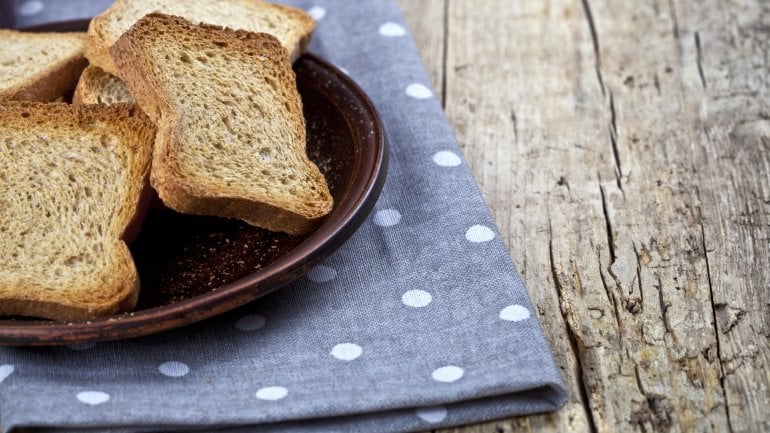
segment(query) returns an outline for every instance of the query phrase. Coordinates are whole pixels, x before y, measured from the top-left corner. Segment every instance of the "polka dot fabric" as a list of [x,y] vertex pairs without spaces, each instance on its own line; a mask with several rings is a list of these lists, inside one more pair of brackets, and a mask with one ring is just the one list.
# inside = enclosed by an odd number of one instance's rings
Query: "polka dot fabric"
[[32,16],[40,14],[45,8],[45,7],[42,1],[34,0],[30,0],[24,2],[19,5],[18,10],[18,14],[22,16]]
[[[127,341],[30,349],[0,348],[0,406],[5,428],[51,425],[76,431],[91,427],[107,428],[130,425],[148,432],[192,423],[203,429],[239,425],[228,432],[308,432],[368,431],[389,432],[422,431],[556,409],[565,401],[564,388],[524,287],[457,146],[397,5],[391,0],[289,0],[318,20],[311,50],[341,68],[369,95],[380,115],[390,146],[390,168],[382,196],[359,231],[340,249],[322,263],[309,263],[307,275],[264,299],[209,320],[171,332]],[[61,5],[80,13],[100,11],[109,1],[39,0],[43,7],[28,5],[16,22],[68,18]]]

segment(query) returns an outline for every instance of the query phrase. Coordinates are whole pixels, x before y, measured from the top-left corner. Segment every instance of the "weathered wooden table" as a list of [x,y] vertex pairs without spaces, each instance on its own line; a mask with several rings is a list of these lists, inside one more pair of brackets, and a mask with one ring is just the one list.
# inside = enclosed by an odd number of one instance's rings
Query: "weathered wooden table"
[[420,51],[465,155],[526,284],[572,397],[565,408],[554,414],[527,417],[452,430],[463,433],[525,431],[770,432],[770,79],[770,1],[764,0],[400,0]]

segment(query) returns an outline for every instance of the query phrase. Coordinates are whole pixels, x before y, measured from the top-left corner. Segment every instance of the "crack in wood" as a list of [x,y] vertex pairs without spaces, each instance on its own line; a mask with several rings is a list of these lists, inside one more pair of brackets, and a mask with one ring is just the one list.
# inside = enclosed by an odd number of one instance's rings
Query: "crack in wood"
[[654,432],[666,432],[670,430],[673,424],[673,420],[671,414],[674,410],[673,405],[669,400],[667,396],[654,393],[644,393],[646,406],[641,408],[630,414],[629,422],[638,426],[643,432],[646,431],[645,424],[650,423]]
[[646,425],[649,422],[654,432],[660,432],[669,431],[673,424],[673,420],[671,414],[673,411],[673,406],[668,400],[667,396],[649,392],[646,391],[642,381],[639,367],[636,363],[634,366],[634,374],[637,386],[640,392],[645,399],[645,406],[641,407],[630,414],[629,422],[638,426],[643,432],[647,432]]
[[607,241],[610,254],[611,261],[609,266],[611,267],[616,261],[615,244],[612,226],[611,217],[610,219],[608,204],[604,187],[601,184],[601,178],[599,174],[599,186],[602,205],[603,214],[605,222],[607,237]]
[[625,192],[623,191],[623,187],[621,179],[623,174],[622,170],[617,141],[618,140],[617,117],[615,106],[613,93],[610,88],[608,91],[609,98],[610,118],[609,133],[610,131],[610,140],[615,166],[616,183],[624,198],[625,198]]
[[629,301],[629,311],[633,314],[641,314],[643,311],[644,300],[644,296],[642,280],[641,272],[642,268],[642,262],[640,254],[638,250],[635,242],[632,242],[633,249],[635,254],[637,263],[636,270],[636,280],[637,286],[639,290],[639,301],[632,305]]
[[[711,273],[711,267],[708,255],[708,251],[706,243],[706,239],[703,212],[699,205],[698,208],[698,220],[700,226],[701,244],[705,263],[706,273],[709,291],[709,300],[712,307],[712,316],[716,349],[716,360],[720,374],[719,382],[725,405],[725,414],[729,433],[733,431],[733,424],[731,420],[730,407],[725,384],[726,375],[724,365],[722,361],[722,351],[719,332],[719,325],[714,297],[714,292],[713,281]],[[700,195],[700,189],[697,187],[695,192],[698,203],[702,203]]]
[[733,307],[725,303],[716,303],[715,306],[718,318],[720,316],[725,319],[720,322],[723,324],[718,327],[723,334],[728,334],[748,312],[748,311],[742,308]]
[[592,40],[593,48],[595,55],[595,70],[597,78],[603,96],[606,95],[606,91],[603,77],[601,69],[601,53],[599,44],[599,40],[588,0],[581,0],[581,1]]
[[657,284],[653,286],[657,289],[658,293],[658,300],[662,318],[662,322],[664,326],[666,333],[670,335],[672,339],[676,339],[676,337],[672,330],[672,329],[668,315],[668,309],[670,306],[665,303],[663,293],[663,286],[661,278],[659,274],[655,274],[657,282]]
[[518,126],[517,122],[517,118],[515,110],[512,107],[510,110],[510,118],[512,125],[514,136],[514,143],[517,144],[519,139]]
[[696,59],[697,67],[702,86],[704,89],[707,88],[707,85],[703,70],[702,61],[703,60],[702,53],[701,43],[699,33],[697,30],[694,34],[695,45],[696,49]]
[[639,365],[635,363],[634,366],[635,378],[637,386],[640,392],[640,393],[645,394],[646,392],[642,382],[641,377],[639,366]]
[[[619,307],[617,298],[608,285],[602,267],[600,250],[597,247],[597,261],[599,268],[599,274],[608,302],[613,310],[613,313],[615,318],[618,335],[619,344],[621,345],[624,340],[624,333],[625,331],[621,320]],[[621,358],[622,360],[622,352],[619,352]]]
[[676,39],[680,36],[679,28],[678,19],[675,6],[673,0],[668,0],[669,9],[672,21],[672,32],[675,39]]
[[582,400],[586,407],[586,415],[589,429],[593,433],[598,433],[597,425],[594,418],[593,411],[592,402],[589,397],[589,392],[583,376],[584,372],[582,365],[582,354],[579,347],[581,345],[569,317],[569,313],[564,306],[565,302],[565,298],[564,288],[559,278],[555,260],[553,245],[553,234],[550,210],[548,208],[548,233],[549,239],[548,243],[550,268],[554,285],[566,324],[566,330],[570,348],[573,353],[575,361],[575,375]]

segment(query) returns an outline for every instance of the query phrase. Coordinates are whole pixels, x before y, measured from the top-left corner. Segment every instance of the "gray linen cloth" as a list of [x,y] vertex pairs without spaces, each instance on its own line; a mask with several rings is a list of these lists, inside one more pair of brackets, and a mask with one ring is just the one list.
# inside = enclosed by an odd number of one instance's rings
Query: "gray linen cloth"
[[[554,410],[566,401],[566,392],[520,278],[493,223],[429,83],[398,7],[392,0],[300,0],[287,2],[309,11],[319,21],[311,50],[345,70],[368,94],[378,110],[391,144],[389,178],[374,211],[351,240],[309,275],[270,296],[232,312],[185,328],[135,340],[50,348],[0,348],[0,423],[4,432],[23,427],[41,427],[56,431],[172,431],[196,429],[241,432],[395,432],[418,431]],[[108,6],[109,1],[16,1],[15,17],[5,25],[23,26],[96,14]]]

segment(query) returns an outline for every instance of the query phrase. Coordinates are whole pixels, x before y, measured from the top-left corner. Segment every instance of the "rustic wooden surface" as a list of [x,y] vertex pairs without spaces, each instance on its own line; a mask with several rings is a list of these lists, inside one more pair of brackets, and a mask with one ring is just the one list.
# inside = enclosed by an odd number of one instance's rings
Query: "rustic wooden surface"
[[433,83],[439,92],[463,152],[525,281],[572,397],[560,412],[441,431],[445,433],[556,432],[770,432],[770,80],[770,2],[763,0],[650,0],[641,2],[602,0],[399,0]]

